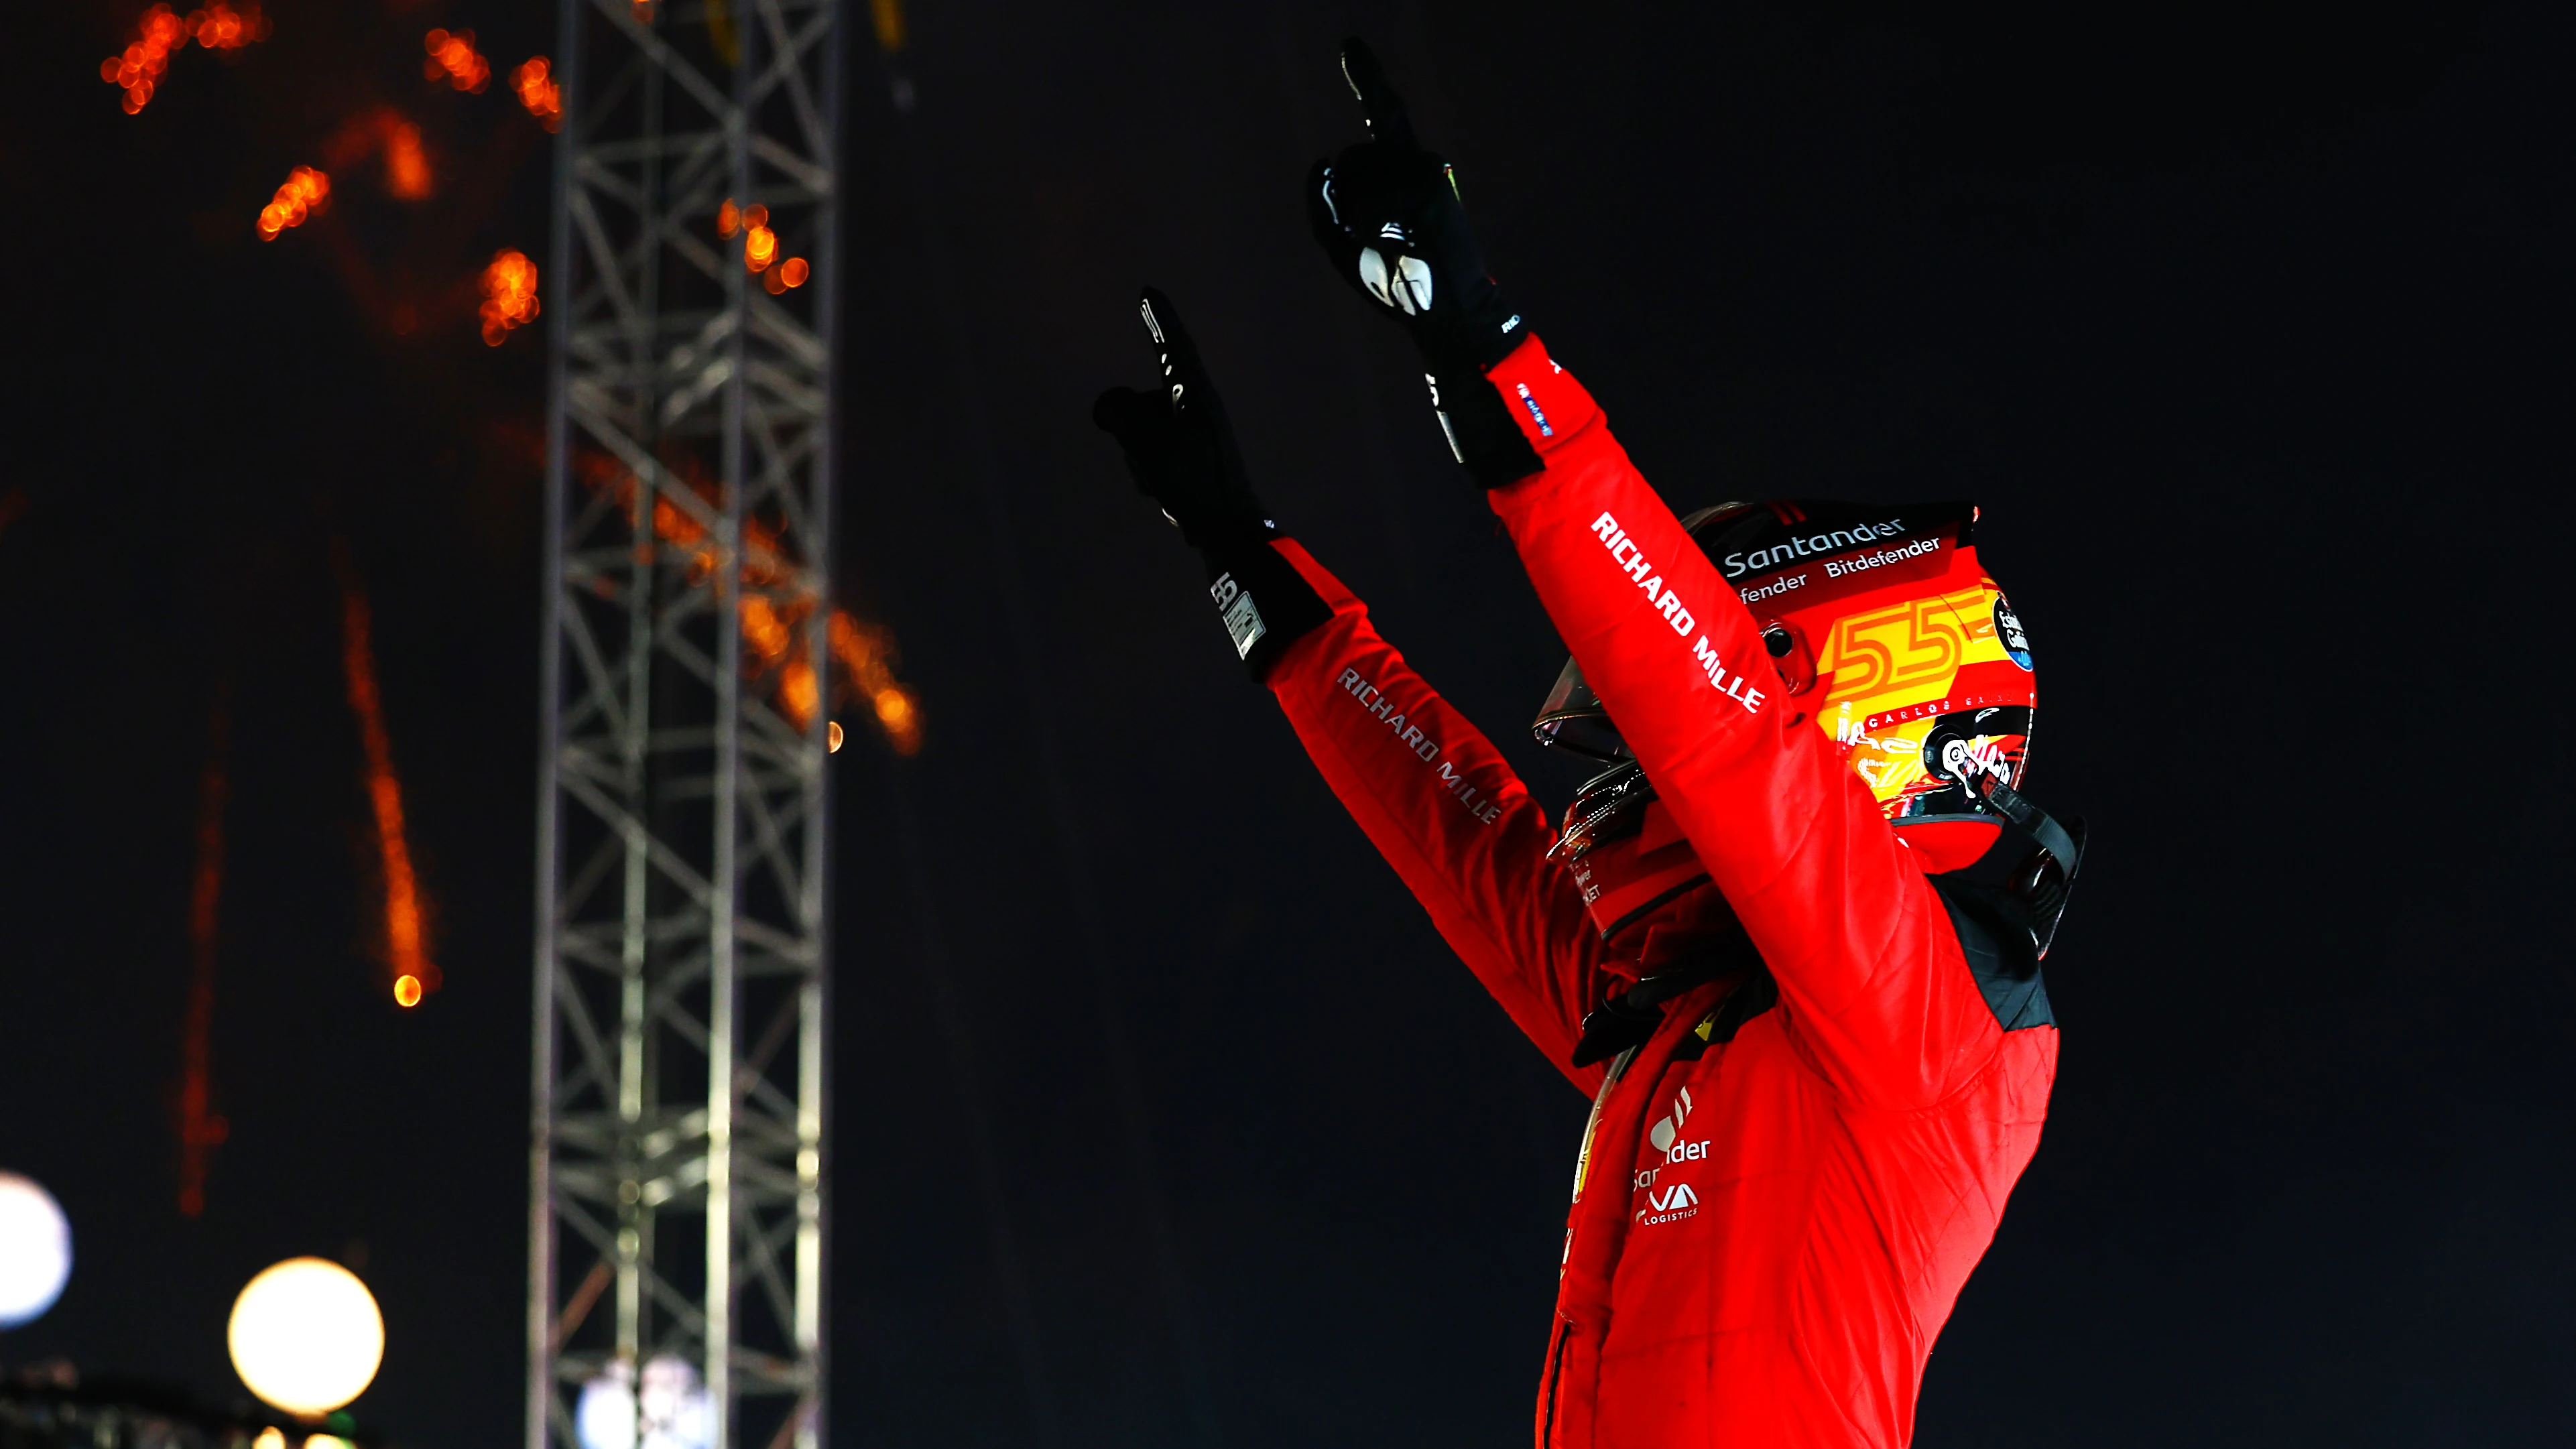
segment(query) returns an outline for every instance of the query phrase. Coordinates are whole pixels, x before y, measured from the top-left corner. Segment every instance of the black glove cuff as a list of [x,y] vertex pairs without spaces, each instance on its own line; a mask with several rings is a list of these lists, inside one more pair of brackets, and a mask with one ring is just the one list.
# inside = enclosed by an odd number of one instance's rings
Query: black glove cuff
[[1463,352],[1471,357],[1479,371],[1488,371],[1509,356],[1531,333],[1525,316],[1511,306],[1498,288],[1489,282],[1465,309],[1458,325],[1459,335],[1444,348],[1434,348],[1426,338],[1425,355],[1438,351]]
[[1296,641],[1330,619],[1331,608],[1288,560],[1268,545],[1278,534],[1270,533],[1203,547],[1211,598],[1231,640],[1255,683],[1263,682],[1272,666]]
[[1471,356],[1452,350],[1445,359],[1432,356],[1426,347],[1427,381],[1431,387],[1433,406],[1455,457],[1464,465],[1478,485],[1489,490],[1510,485],[1543,470],[1544,466],[1506,403]]

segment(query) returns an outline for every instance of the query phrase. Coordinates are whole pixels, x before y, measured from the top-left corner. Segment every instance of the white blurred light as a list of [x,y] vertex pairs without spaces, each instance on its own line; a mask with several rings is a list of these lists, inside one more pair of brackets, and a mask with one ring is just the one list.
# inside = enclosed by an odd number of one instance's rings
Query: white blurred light
[[342,1407],[364,1391],[382,1363],[383,1327],[377,1304],[362,1282],[344,1267],[319,1258],[301,1257],[280,1262],[255,1276],[236,1299],[228,1327],[228,1342],[236,1371],[253,1393],[269,1404],[292,1413],[318,1415]]
[[637,1397],[642,1449],[710,1449],[713,1425],[710,1401],[694,1365],[677,1355],[665,1354],[646,1360]]
[[67,1220],[52,1196],[35,1181],[14,1173],[0,1172],[0,1329],[14,1328],[40,1317],[57,1301],[72,1269],[71,1237]]
[[253,1442],[253,1449],[286,1449],[287,1441],[282,1431],[273,1425],[262,1429]]
[[581,1449],[636,1449],[637,1432],[634,1378],[631,1366],[622,1359],[609,1362],[599,1373],[584,1384],[577,1401],[575,1416],[576,1433]]

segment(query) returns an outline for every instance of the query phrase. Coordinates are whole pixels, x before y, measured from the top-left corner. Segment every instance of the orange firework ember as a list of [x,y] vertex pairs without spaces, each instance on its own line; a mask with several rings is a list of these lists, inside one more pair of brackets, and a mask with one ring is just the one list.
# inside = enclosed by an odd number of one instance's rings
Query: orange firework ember
[[219,0],[206,9],[194,11],[183,20],[166,4],[153,4],[139,19],[136,38],[122,53],[107,58],[99,68],[103,80],[124,89],[123,108],[130,114],[137,114],[150,101],[172,57],[192,36],[204,49],[231,50],[268,37],[270,25],[256,4],[238,12]]
[[490,78],[489,62],[474,49],[474,36],[471,30],[452,32],[433,28],[424,36],[428,58],[424,64],[424,77],[433,82],[445,80],[459,91],[479,94]]
[[263,240],[273,240],[285,229],[300,225],[327,203],[330,187],[329,178],[325,173],[310,167],[298,166],[293,169],[287,182],[279,188],[274,199],[260,214],[258,228]]
[[718,236],[729,239],[741,231],[744,235],[744,260],[748,272],[762,276],[764,289],[773,296],[802,285],[810,275],[810,264],[798,256],[779,262],[779,238],[768,224],[771,216],[765,204],[740,207],[729,197],[721,205],[716,216]]
[[235,49],[268,36],[270,27],[259,6],[253,3],[244,11],[237,12],[222,0],[216,0],[212,5],[190,13],[186,21],[188,33],[204,48],[221,50]]
[[[740,560],[739,625],[744,642],[743,671],[753,681],[775,676],[774,705],[799,730],[810,728],[824,704],[820,678],[806,651],[807,628],[814,616],[815,600],[800,591],[779,592],[795,575],[780,547],[778,528],[757,518],[745,518]],[[920,747],[921,725],[914,697],[895,677],[896,652],[890,632],[833,607],[825,618],[826,651],[841,666],[831,695],[834,706],[855,695],[865,700],[893,748],[908,756]],[[655,496],[652,512],[654,538],[687,554],[691,582],[702,582],[716,571],[720,555],[708,530],[668,496]],[[639,526],[636,476],[603,453],[586,453],[577,460],[578,471],[587,487],[611,493],[633,526]],[[714,483],[693,479],[689,487],[710,505],[721,507],[721,492]],[[831,750],[840,748],[841,727],[832,721],[826,729]]]
[[541,55],[533,57],[512,71],[510,81],[521,102],[531,115],[541,121],[548,132],[557,132],[561,123],[560,87],[550,76],[550,60]]
[[764,289],[771,295],[781,295],[786,291],[802,285],[810,275],[810,265],[802,257],[792,257],[762,273]]
[[397,122],[389,127],[384,137],[385,180],[388,193],[403,201],[427,198],[432,188],[432,176],[419,125],[407,122]]
[[420,127],[392,107],[379,107],[351,116],[323,147],[323,161],[332,172],[344,172],[381,153],[385,188],[396,199],[411,201],[426,199],[434,189],[434,177]]
[[217,958],[217,924],[225,855],[223,819],[228,799],[229,683],[227,679],[218,689],[201,792],[196,858],[188,923],[191,952],[191,982],[184,1034],[178,1129],[181,1153],[179,1207],[184,1217],[202,1214],[210,1153],[228,1137],[228,1122],[211,1111],[210,1067],[211,1027]]
[[485,299],[480,308],[483,340],[490,346],[499,346],[509,331],[532,320],[540,312],[537,268],[525,254],[509,248],[496,253],[481,275],[481,286]]
[[368,792],[377,833],[385,897],[385,954],[392,974],[391,991],[398,1004],[408,1009],[441,984],[440,969],[428,958],[423,907],[407,845],[401,787],[393,766],[372,653],[370,612],[345,544],[335,539],[332,556],[343,590],[344,661],[348,699],[359,724],[366,758]]
[[920,722],[915,700],[894,676],[894,648],[891,634],[881,626],[862,624],[844,610],[833,609],[827,627],[831,651],[842,667],[848,684],[867,701],[897,753],[912,755],[920,746]]
[[172,52],[184,44],[186,33],[183,23],[167,4],[156,4],[146,11],[138,24],[137,37],[120,55],[110,57],[100,66],[103,79],[124,89],[123,108],[130,114],[138,113],[151,99]]

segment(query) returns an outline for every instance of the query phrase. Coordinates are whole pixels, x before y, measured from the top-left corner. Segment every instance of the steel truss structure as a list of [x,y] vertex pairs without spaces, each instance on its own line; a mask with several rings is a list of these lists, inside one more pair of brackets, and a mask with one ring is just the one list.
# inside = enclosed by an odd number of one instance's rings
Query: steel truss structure
[[544,295],[553,346],[549,438],[527,1366],[526,1449],[577,1449],[577,1421],[614,1443],[634,1432],[638,1381],[648,1422],[677,1378],[703,1384],[706,1420],[667,1427],[712,1449],[815,1449],[824,1439],[828,1043],[826,794],[839,35],[836,0],[563,0],[554,246]]

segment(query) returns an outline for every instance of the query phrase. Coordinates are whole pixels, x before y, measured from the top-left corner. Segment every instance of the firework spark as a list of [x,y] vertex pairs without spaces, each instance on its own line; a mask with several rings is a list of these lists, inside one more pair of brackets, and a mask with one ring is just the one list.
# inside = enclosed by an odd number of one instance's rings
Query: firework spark
[[191,951],[191,978],[183,1040],[182,1078],[178,1108],[178,1136],[181,1155],[178,1205],[182,1215],[193,1218],[202,1214],[211,1152],[228,1137],[228,1121],[212,1112],[210,1081],[211,1023],[214,1002],[220,897],[225,863],[224,817],[228,801],[229,679],[218,685],[202,782],[188,928]]
[[253,42],[266,39],[270,32],[270,26],[259,5],[253,4],[242,11],[236,11],[222,0],[215,0],[208,7],[190,13],[185,23],[188,32],[203,48],[219,50],[238,49]]
[[810,275],[810,263],[798,256],[779,261],[779,237],[769,225],[770,213],[763,204],[739,207],[732,198],[726,198],[717,211],[718,236],[729,239],[741,232],[744,238],[744,262],[749,273],[761,276],[764,289],[773,296],[803,285]]
[[400,121],[390,129],[384,140],[385,181],[388,193],[398,199],[417,200],[426,198],[432,190],[432,176],[419,125]]
[[[739,561],[738,623],[745,645],[743,667],[753,681],[774,680],[769,698],[797,730],[809,729],[825,704],[822,682],[805,646],[816,600],[791,586],[795,571],[781,549],[778,528],[757,518],[746,518]],[[865,702],[896,752],[910,756],[921,746],[921,724],[915,696],[896,677],[896,650],[891,632],[834,607],[825,616],[825,653],[839,665],[829,701],[835,707],[855,697]],[[665,496],[656,496],[652,510],[654,540],[687,554],[690,581],[702,582],[717,570],[720,557],[714,538],[690,513]],[[578,470],[586,486],[610,493],[633,526],[640,527],[637,478],[606,455],[593,453],[579,458]],[[721,494],[714,483],[693,479],[692,487],[707,503],[718,504]],[[828,722],[830,748],[840,748],[841,726]]]
[[237,12],[221,0],[182,19],[166,4],[154,4],[139,18],[135,40],[121,52],[101,62],[101,79],[124,90],[123,107],[128,114],[137,114],[150,102],[173,56],[191,37],[206,49],[233,50],[267,37],[270,25],[256,4]]
[[145,12],[138,24],[136,39],[118,55],[109,57],[100,67],[103,79],[124,89],[123,107],[128,114],[138,114],[151,99],[167,67],[171,53],[185,43],[186,35],[183,23],[167,4],[156,4]]
[[908,755],[916,753],[920,745],[920,720],[916,701],[894,676],[895,655],[893,635],[881,625],[863,624],[845,611],[835,608],[826,626],[832,653],[840,663],[848,685],[867,702],[897,753]]
[[384,890],[385,954],[392,974],[391,991],[398,1005],[409,1009],[442,984],[439,968],[428,958],[423,904],[408,847],[401,786],[393,764],[372,651],[370,609],[345,542],[333,540],[333,561],[342,587],[343,651],[348,699],[360,729],[366,760],[368,794],[375,822]]
[[542,123],[549,133],[559,130],[561,123],[561,95],[559,85],[551,78],[549,58],[541,55],[531,58],[510,72],[510,83],[527,111]]
[[327,204],[330,190],[329,176],[312,167],[296,166],[273,200],[260,214],[257,224],[262,240],[274,240],[285,229],[298,226]]
[[381,157],[386,193],[401,201],[425,200],[435,190],[435,179],[421,127],[390,106],[379,106],[350,116],[322,147],[322,159],[329,172],[345,174],[373,157]]
[[479,93],[489,81],[491,72],[488,60],[474,49],[474,34],[470,29],[452,32],[432,28],[423,39],[428,56],[423,67],[425,78],[433,82],[445,81],[460,92]]
[[485,299],[480,308],[483,340],[490,346],[500,346],[509,331],[534,319],[540,311],[537,268],[525,254],[510,248],[498,251],[481,275],[480,284]]

